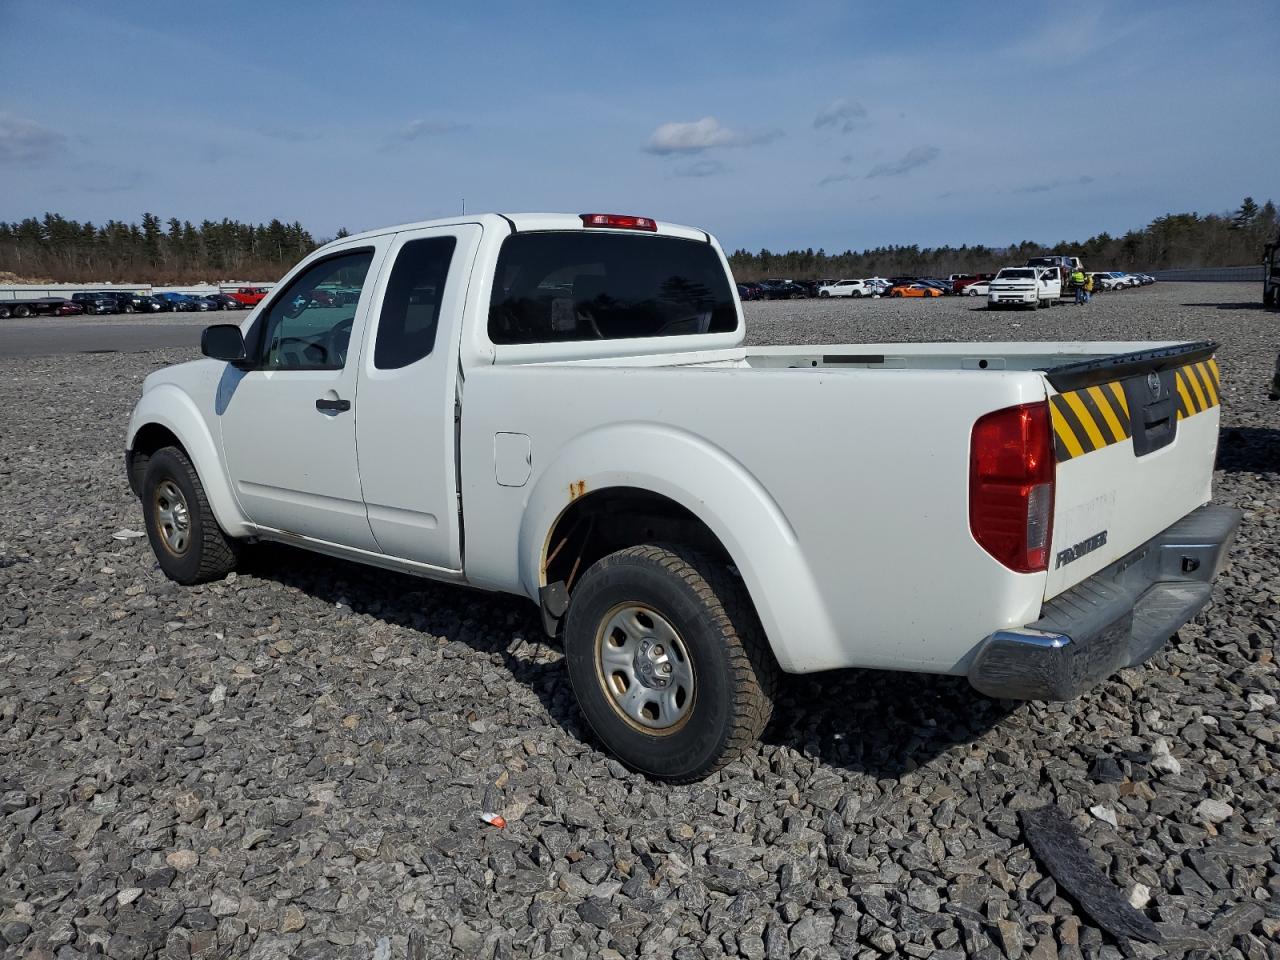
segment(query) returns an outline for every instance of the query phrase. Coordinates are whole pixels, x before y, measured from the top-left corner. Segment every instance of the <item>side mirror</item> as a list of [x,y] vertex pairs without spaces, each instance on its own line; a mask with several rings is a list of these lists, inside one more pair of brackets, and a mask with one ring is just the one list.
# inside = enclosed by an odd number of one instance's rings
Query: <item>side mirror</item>
[[201,337],[201,352],[205,357],[230,363],[243,363],[246,359],[246,351],[242,333],[239,327],[233,324],[217,324],[204,328]]

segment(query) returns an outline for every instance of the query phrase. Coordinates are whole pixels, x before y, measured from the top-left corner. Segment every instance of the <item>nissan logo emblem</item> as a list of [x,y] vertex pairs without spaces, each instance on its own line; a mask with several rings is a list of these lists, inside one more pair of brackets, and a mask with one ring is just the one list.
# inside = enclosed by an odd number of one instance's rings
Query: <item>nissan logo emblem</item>
[[1153,400],[1159,399],[1161,386],[1161,381],[1157,372],[1150,372],[1147,376],[1147,385]]

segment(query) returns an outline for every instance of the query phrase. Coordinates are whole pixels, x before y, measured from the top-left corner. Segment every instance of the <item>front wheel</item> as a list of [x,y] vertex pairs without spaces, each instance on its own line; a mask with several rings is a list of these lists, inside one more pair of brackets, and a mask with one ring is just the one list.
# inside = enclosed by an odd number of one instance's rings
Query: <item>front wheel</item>
[[234,569],[238,556],[238,543],[226,536],[218,525],[194,466],[182,450],[173,446],[160,449],[150,457],[143,483],[142,501],[146,528],[152,549],[163,572],[172,580],[188,585],[219,579]]
[[593,565],[574,589],[564,632],[565,655],[571,682],[585,719],[606,747],[630,768],[663,780],[683,783],[700,779],[726,765],[759,738],[770,717],[777,668],[744,586],[724,564],[680,545],[658,544],[632,547],[611,554]]

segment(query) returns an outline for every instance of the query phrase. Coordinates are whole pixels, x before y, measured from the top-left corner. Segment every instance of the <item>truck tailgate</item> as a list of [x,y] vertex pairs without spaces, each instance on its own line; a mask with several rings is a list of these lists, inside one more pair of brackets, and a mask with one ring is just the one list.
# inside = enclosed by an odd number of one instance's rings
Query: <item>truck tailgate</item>
[[1209,500],[1219,427],[1219,369],[1213,357],[1216,343],[1194,343],[1057,366],[1044,372],[1051,388],[1049,394],[1057,461],[1053,532],[1045,597],[1050,599],[1128,554]]

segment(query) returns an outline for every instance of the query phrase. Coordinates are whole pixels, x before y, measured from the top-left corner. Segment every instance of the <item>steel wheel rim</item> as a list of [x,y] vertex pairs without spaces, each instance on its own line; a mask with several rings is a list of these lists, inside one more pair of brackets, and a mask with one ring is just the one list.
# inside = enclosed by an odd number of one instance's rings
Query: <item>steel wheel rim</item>
[[154,492],[153,506],[156,523],[162,541],[167,549],[176,555],[184,554],[189,546],[191,537],[189,509],[185,497],[179,487],[171,479],[165,479],[158,484]]
[[595,640],[597,676],[608,701],[618,715],[631,726],[651,735],[666,736],[678,731],[689,718],[696,695],[694,670],[687,646],[670,622],[651,607],[637,602],[615,606],[602,620]]

